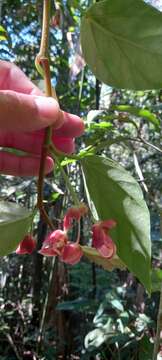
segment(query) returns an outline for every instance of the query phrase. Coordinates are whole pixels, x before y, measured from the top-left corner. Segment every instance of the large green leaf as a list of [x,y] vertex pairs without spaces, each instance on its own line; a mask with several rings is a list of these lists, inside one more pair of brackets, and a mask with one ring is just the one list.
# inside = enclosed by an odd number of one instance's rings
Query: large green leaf
[[150,293],[150,286],[151,288],[150,273],[151,242],[150,239],[150,221],[148,209],[144,200],[142,192],[136,180],[121,166],[117,163],[107,158],[96,156],[88,156],[81,160],[82,164],[89,204],[94,217],[97,221],[97,218],[103,220],[112,218],[117,221],[117,226],[112,231],[112,237],[115,241],[117,246],[117,254],[127,266],[129,270],[133,272],[141,281]]
[[0,201],[0,256],[3,256],[8,254],[15,250],[18,244],[23,238],[26,233],[27,233],[29,226],[31,222],[31,214],[28,210],[23,208],[16,204],[9,202]]
[[146,3],[142,0],[104,0],[92,5],[87,11],[82,20],[81,31],[81,40],[83,52],[86,61],[97,78],[108,84],[118,88],[143,89],[158,89],[162,87],[162,81],[161,77],[162,67],[162,13]]

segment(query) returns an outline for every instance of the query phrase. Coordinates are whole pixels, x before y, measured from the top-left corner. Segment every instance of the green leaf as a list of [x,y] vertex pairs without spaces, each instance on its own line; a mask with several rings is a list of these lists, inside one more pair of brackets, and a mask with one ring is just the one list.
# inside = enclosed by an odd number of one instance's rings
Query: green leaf
[[91,123],[89,127],[90,130],[100,129],[102,130],[106,130],[113,127],[113,125],[109,122],[101,121],[103,122],[97,123]]
[[6,31],[3,26],[0,25],[0,41],[4,41],[8,40],[7,32]]
[[117,247],[117,254],[128,268],[129,270],[133,272],[144,285],[150,293],[151,288],[150,271],[151,245],[150,236],[150,221],[149,212],[143,197],[142,191],[134,178],[120,165],[110,159],[98,156],[88,156],[81,160],[84,176],[85,184],[89,205],[93,214],[93,217],[97,220],[115,219],[117,221],[117,225],[111,232],[111,237],[115,240]]
[[27,232],[30,224],[31,222],[31,213],[27,209],[23,208],[16,204],[9,202],[0,201],[0,256],[3,256],[7,255],[16,249],[17,246],[23,238]]
[[161,291],[162,285],[162,270],[158,268],[152,270],[151,280],[152,284],[151,289],[152,292]]
[[89,298],[88,300],[80,297],[80,298],[70,301],[61,302],[61,303],[57,305],[56,309],[58,310],[67,311],[79,311],[84,310],[90,306]]
[[153,343],[152,343],[150,338],[145,335],[144,335],[139,343],[139,360],[152,360],[153,352]]
[[81,29],[81,42],[84,56],[87,63],[96,77],[105,83],[117,88],[142,89],[160,89],[162,83],[161,79],[162,59],[162,13],[141,0],[104,0],[94,4],[87,11],[82,20]]
[[110,108],[112,108],[112,110],[116,110],[120,112],[128,112],[128,113],[136,116],[137,117],[141,117],[147,120],[152,123],[155,127],[159,129],[160,127],[160,121],[155,114],[151,113],[148,109],[142,109],[134,106],[126,105],[114,105]]
[[121,302],[122,301],[116,300],[118,299],[114,299],[110,301],[111,304],[113,308],[114,308],[120,311],[120,312],[124,312],[124,308]]

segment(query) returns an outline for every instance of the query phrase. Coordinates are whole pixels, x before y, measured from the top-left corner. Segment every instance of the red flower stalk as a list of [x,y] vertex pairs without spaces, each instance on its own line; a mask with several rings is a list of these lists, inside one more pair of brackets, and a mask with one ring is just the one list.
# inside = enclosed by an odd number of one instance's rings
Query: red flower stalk
[[108,233],[109,230],[115,226],[116,226],[116,222],[113,220],[104,220],[106,221],[101,221],[97,223],[92,226],[92,246],[96,248],[99,253],[104,257],[110,259],[115,255],[116,251],[116,247],[114,243]]
[[31,254],[34,250],[36,247],[36,243],[34,239],[33,239],[31,235],[27,234],[24,238],[20,243],[16,250],[16,254]]
[[87,214],[88,210],[87,206],[84,204],[82,204],[78,207],[72,207],[69,209],[68,209],[66,214],[64,218],[63,225],[63,227],[65,231],[69,230],[72,226],[73,222],[73,220],[80,221],[80,218],[85,215]]

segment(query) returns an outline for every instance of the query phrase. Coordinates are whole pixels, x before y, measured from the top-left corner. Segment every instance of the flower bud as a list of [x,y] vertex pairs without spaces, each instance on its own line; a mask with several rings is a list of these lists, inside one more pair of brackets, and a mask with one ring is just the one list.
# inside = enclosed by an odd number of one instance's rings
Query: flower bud
[[20,243],[16,250],[16,254],[31,254],[34,250],[36,247],[36,243],[32,236],[28,234],[24,238]]
[[110,259],[115,255],[116,251],[116,246],[112,240],[108,233],[108,229],[109,230],[116,225],[116,222],[113,220],[107,220],[105,221],[101,221],[97,223],[92,226],[92,246],[96,248],[99,253],[104,257]]

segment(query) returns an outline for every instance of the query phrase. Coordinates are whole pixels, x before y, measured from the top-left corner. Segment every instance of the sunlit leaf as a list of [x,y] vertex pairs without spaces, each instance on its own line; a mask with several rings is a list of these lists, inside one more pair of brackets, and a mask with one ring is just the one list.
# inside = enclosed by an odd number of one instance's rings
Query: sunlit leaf
[[0,25],[0,41],[4,41],[8,40],[7,32],[6,31],[3,26]]
[[117,88],[142,89],[161,89],[162,51],[162,14],[156,9],[141,0],[104,0],[93,4],[87,11],[82,19],[81,32],[81,42],[84,56],[87,63],[97,78],[107,84]]
[[116,110],[120,112],[128,112],[128,113],[136,116],[137,117],[141,117],[152,123],[158,130],[160,126],[160,121],[155,114],[151,113],[148,109],[142,109],[134,106],[126,105],[113,105],[112,108],[114,110]]
[[111,235],[117,246],[117,253],[120,258],[128,268],[131,271],[137,276],[149,291],[151,287],[151,276],[150,264],[151,252],[150,229],[150,218],[148,209],[144,200],[140,186],[132,176],[124,168],[114,161],[100,156],[88,156],[81,160],[85,179],[85,184],[88,200],[93,216],[96,220],[101,219],[101,220],[112,219],[116,220],[117,226],[111,231]]

